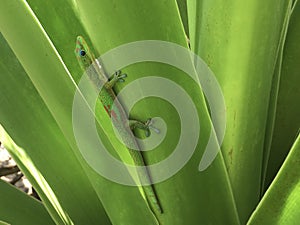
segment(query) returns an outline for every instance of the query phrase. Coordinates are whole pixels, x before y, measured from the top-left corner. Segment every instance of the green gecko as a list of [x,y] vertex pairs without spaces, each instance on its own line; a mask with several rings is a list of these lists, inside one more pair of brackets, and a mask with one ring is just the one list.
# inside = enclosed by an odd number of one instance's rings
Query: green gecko
[[[140,151],[135,149],[140,149],[136,141],[131,129],[138,128],[146,130],[146,136],[150,136],[150,128],[156,132],[160,132],[158,130],[151,126],[151,119],[148,119],[145,123],[135,120],[129,120],[129,123],[123,108],[117,99],[114,90],[112,89],[116,82],[124,82],[124,79],[127,75],[117,71],[109,81],[108,78],[101,63],[97,60],[90,50],[90,49],[82,36],[78,36],[76,42],[75,54],[82,70],[87,72],[88,77],[97,89],[102,87],[99,94],[100,101],[108,114],[114,122],[115,127],[120,135],[122,140],[126,146],[133,146],[134,149],[127,148],[136,166],[146,166],[145,165],[145,161]],[[153,185],[142,186],[145,193],[146,198],[149,205],[154,214],[163,212],[161,205],[154,189]],[[145,169],[138,174],[140,180],[152,183],[149,172],[146,167],[144,167]],[[111,106],[115,103],[113,110]]]

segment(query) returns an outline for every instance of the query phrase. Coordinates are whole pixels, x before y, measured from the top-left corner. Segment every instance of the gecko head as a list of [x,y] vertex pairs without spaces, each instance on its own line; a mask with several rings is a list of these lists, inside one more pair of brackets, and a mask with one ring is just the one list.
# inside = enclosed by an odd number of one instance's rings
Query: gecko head
[[94,57],[91,52],[87,44],[82,36],[78,36],[76,40],[76,45],[75,50],[74,52],[79,63],[82,69],[85,70],[91,65],[94,59]]

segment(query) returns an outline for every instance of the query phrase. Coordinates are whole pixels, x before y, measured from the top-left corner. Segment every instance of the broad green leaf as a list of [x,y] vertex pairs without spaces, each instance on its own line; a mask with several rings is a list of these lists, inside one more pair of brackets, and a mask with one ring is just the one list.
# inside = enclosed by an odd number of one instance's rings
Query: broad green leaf
[[1,198],[0,207],[0,225],[17,224],[27,225],[38,224],[53,225],[55,224],[47,212],[42,203],[22,192],[11,185],[7,183],[0,179],[0,200]]
[[78,70],[78,63],[74,56],[74,52],[76,36],[80,35],[84,36],[88,39],[83,26],[81,24],[76,15],[76,7],[71,5],[72,0],[62,1],[57,0],[51,1],[27,0],[30,7],[33,11],[42,27],[45,31],[61,57],[64,63],[72,74],[72,78],[77,82],[80,78],[83,72]]
[[11,224],[1,221],[0,220],[0,225],[9,225]]
[[[214,163],[207,171],[200,173],[197,169],[200,160],[207,143],[207,135],[210,134],[210,123],[204,100],[198,87],[179,71],[166,65],[151,63],[143,63],[130,66],[123,70],[129,75],[126,82],[142,78],[148,75],[156,74],[176,82],[191,96],[199,112],[199,118],[201,118],[201,129],[200,142],[192,159],[188,162],[186,166],[175,175],[162,183],[155,185],[165,213],[158,217],[162,224],[181,224],[188,221],[189,224],[198,224],[199,221],[215,223],[226,222],[232,224],[238,224],[235,208],[222,159],[220,155],[217,158]],[[98,2],[94,1],[87,2],[83,1],[77,1],[80,18],[98,52],[104,52],[119,45],[133,41],[153,39],[173,42],[187,47],[185,35],[180,20],[175,2],[147,1],[149,2],[126,1],[128,2],[119,1],[114,5],[107,1]],[[162,117],[165,121],[168,127],[168,133],[162,145],[155,149],[155,151],[145,154],[147,162],[155,162],[167,157],[172,151],[174,147],[173,140],[179,136],[180,124],[178,121],[178,114],[169,106],[164,102],[154,98],[147,98],[140,102],[130,111],[132,118],[147,118],[153,115]],[[224,214],[221,208],[215,209],[216,205],[219,205],[219,200],[224,204],[230,205],[231,209],[229,214]],[[219,217],[211,218],[207,212],[218,211]],[[216,188],[220,185],[225,187],[220,193]],[[143,85],[139,89],[133,91],[139,91],[143,96]],[[119,15],[112,20],[109,16],[113,14]],[[189,206],[189,210],[181,210]],[[181,215],[175,218],[173,214]],[[215,196],[220,194],[220,198]],[[140,20],[143,16],[144,20]],[[163,28],[164,32],[160,32]]]
[[[62,133],[23,69],[1,35],[1,56],[0,67],[1,69],[0,82],[6,84],[1,89],[0,101],[1,106],[0,115],[0,122],[18,145],[26,149],[26,153],[40,173],[46,180],[55,194],[63,208],[74,223],[83,223],[96,224],[102,221],[105,225],[110,223],[90,183]],[[44,201],[45,206],[51,215],[57,221],[61,220],[57,216],[57,212],[52,205],[47,199],[52,196],[48,196],[37,183],[31,169],[26,167],[26,160],[21,162],[20,159],[15,157],[15,159],[23,171]],[[40,63],[39,59],[35,58],[36,64]],[[81,204],[74,204],[76,202]],[[0,25],[2,31],[2,26]]]
[[297,3],[292,13],[288,30],[284,51],[284,55],[282,65],[282,67],[278,97],[274,131],[272,141],[270,156],[268,162],[267,174],[265,186],[264,188],[267,188],[281,166],[291,147],[300,128],[300,116],[299,118],[300,110],[299,102],[300,94],[299,85],[300,81],[299,70],[300,44],[299,46],[300,30],[300,5]]
[[251,217],[247,225],[270,224],[298,224],[300,217],[299,211],[300,197],[300,165],[299,161],[300,155],[300,134],[298,137],[290,151],[290,152],[277,175],[254,212]]
[[279,46],[276,64],[273,77],[271,89],[270,94],[268,114],[267,120],[267,124],[265,132],[264,150],[263,155],[262,171],[261,182],[261,195],[263,195],[265,183],[266,181],[266,174],[267,170],[270,151],[273,134],[274,127],[276,114],[276,110],[278,97],[278,93],[280,84],[281,73],[283,53],[284,47],[290,16],[290,11],[288,11],[286,15],[284,23],[284,27],[281,34],[281,38]]
[[11,138],[6,132],[2,126],[0,126],[0,138],[6,148],[17,162],[19,166],[23,169],[24,173],[29,175],[32,182],[33,182],[34,186],[38,187],[41,196],[40,196],[54,220],[58,224],[74,224],[71,220],[60,204],[55,194],[43,176],[32,161],[26,152],[21,148],[15,144]]
[[265,130],[267,125],[268,106],[273,75],[281,38],[285,23],[284,22],[289,9],[289,1],[280,0],[275,3],[271,0],[265,1],[256,0],[250,1],[231,0],[226,2],[221,0],[203,1],[188,0],[188,7],[189,29],[192,50],[201,56],[206,62],[215,74],[222,88],[226,104],[227,122],[225,138],[222,145],[222,151],[230,179],[240,218],[242,224],[245,223],[258,202],[260,197],[262,165]]
[[176,0],[177,2],[178,7],[180,14],[182,23],[184,27],[185,32],[186,34],[188,38],[189,36],[189,28],[188,23],[187,6],[187,0]]

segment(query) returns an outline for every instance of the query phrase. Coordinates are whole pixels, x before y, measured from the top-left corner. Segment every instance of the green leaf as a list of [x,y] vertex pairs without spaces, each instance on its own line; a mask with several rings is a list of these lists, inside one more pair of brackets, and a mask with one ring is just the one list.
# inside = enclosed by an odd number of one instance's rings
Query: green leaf
[[265,131],[267,124],[268,105],[273,75],[279,47],[281,34],[285,24],[285,17],[288,12],[289,1],[280,0],[275,5],[272,0],[264,1],[257,0],[245,2],[237,0],[223,1],[219,0],[205,1],[197,1],[189,0],[188,5],[188,12],[191,47],[194,52],[203,58],[215,74],[222,88],[225,99],[227,110],[226,134],[222,146],[222,150],[237,206],[242,224],[245,223],[258,202],[260,197],[261,179]]
[[[185,223],[196,224],[200,221],[204,223],[219,223],[238,224],[237,217],[225,168],[220,154],[212,165],[206,172],[199,172],[197,169],[211,130],[209,118],[204,99],[198,87],[182,72],[169,66],[158,63],[141,63],[129,66],[124,71],[129,75],[125,83],[150,75],[155,74],[173,81],[180,85],[192,98],[197,108],[201,122],[201,130],[200,141],[192,158],[177,174],[165,181],[155,185],[164,213],[157,219],[163,224],[180,224]],[[108,1],[77,1],[80,18],[87,31],[94,46],[100,52],[105,52],[116,47],[121,44],[141,40],[160,40],[172,42],[187,47],[186,39],[175,2],[149,1],[145,2],[129,1],[117,1],[115,5]],[[169,156],[175,146],[174,142],[180,134],[180,124],[177,112],[164,101],[153,98],[147,98],[139,102],[130,112],[131,118],[141,119],[156,116],[162,117],[168,126],[168,132],[163,143],[153,151],[145,154],[147,162],[156,162]],[[135,209],[129,216],[136,219],[140,216],[145,219],[146,215],[134,215]],[[134,90],[143,96],[143,85],[140,89]],[[224,204],[230,208],[229,212],[223,212]],[[217,212],[218,217],[211,217],[209,212]],[[218,187],[223,186],[221,193]],[[172,215],[181,215],[176,218]],[[183,210],[186,206],[189,210]],[[123,101],[125,106],[127,101]],[[111,15],[117,15],[112,18]]]
[[187,0],[176,0],[177,2],[178,7],[180,14],[182,23],[184,27],[185,32],[186,34],[188,38],[189,36],[189,28],[188,23],[187,6]]
[[[0,67],[2,72],[0,78],[0,82],[6,84],[1,89],[2,93],[0,99],[1,104],[0,117],[0,121],[3,126],[16,143],[18,145],[25,149],[28,156],[51,187],[65,211],[74,223],[83,223],[96,224],[102,221],[104,225],[110,223],[95,192],[73,152],[57,124],[50,113],[24,70],[1,35],[1,56]],[[50,202],[46,199],[50,198],[37,183],[31,170],[27,167],[26,162],[22,163],[16,156],[15,159],[23,171],[44,201],[45,206],[52,216],[58,221],[57,213]],[[42,48],[32,48],[32,45],[28,45],[26,52],[31,55],[33,64],[43,69],[43,76],[45,76],[47,71],[33,50]],[[28,30],[25,21],[32,20],[28,13],[28,9],[20,12],[10,22],[17,22],[20,17],[24,16],[23,30]],[[5,8],[8,14],[13,14],[14,10],[18,11],[23,5],[18,2],[13,3],[9,1]],[[22,42],[23,35],[12,35],[11,41]],[[0,30],[4,33],[3,25],[2,21],[10,18],[7,17],[0,21]],[[50,71],[49,76],[53,76]],[[28,39],[28,43],[32,43]],[[74,204],[76,202],[81,204]]]
[[48,210],[53,218],[57,224],[74,224],[71,220],[60,204],[55,194],[43,176],[32,161],[26,152],[21,148],[15,144],[9,135],[8,135],[1,125],[0,127],[0,138],[4,144],[5,147],[10,153],[16,161],[25,174],[29,175],[30,179],[35,187],[38,187],[38,192],[41,193],[41,198],[47,207]]
[[282,166],[280,170],[267,191],[260,203],[252,215],[247,225],[266,224],[297,224],[300,219],[299,209],[300,199],[300,174],[299,176],[300,166],[299,160],[300,156],[300,135],[299,135],[293,146],[288,156]]
[[300,67],[299,66],[298,60],[300,56],[300,47],[299,43],[300,33],[300,5],[297,3],[292,13],[288,30],[284,51],[281,74],[277,105],[275,124],[271,147],[266,179],[265,188],[267,188],[280,168],[291,147],[300,128],[300,107],[298,103],[300,96],[300,91],[298,87],[300,82],[299,71]]
[[34,224],[38,224],[53,225],[55,224],[47,212],[42,203],[22,192],[11,185],[7,183],[0,179],[0,195],[1,199],[0,206],[0,225],[17,224],[30,225]]
[[1,221],[0,221],[0,225],[11,225],[5,222]]

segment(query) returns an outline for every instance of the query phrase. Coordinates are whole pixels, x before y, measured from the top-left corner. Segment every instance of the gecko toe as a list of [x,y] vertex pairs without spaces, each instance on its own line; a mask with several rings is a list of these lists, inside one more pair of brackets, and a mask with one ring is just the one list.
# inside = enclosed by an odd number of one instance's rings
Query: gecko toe
[[119,78],[126,78],[128,76],[126,75],[128,74],[124,73],[120,75]]
[[115,72],[115,75],[118,76],[121,74],[121,70],[119,70]]
[[160,132],[160,130],[152,126],[148,127],[151,128],[155,133],[159,134]]
[[149,137],[150,135],[151,134],[149,129],[145,130],[145,133],[146,137]]

